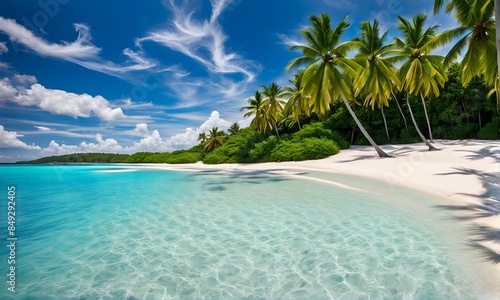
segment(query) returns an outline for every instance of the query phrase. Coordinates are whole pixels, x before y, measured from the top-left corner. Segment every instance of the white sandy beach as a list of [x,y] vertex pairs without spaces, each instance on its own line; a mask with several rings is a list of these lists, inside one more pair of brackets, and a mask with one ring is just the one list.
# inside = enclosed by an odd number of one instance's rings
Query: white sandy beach
[[[325,159],[310,161],[274,163],[205,165],[201,163],[186,165],[166,165],[144,164],[143,166],[149,168],[184,170],[231,170],[235,171],[274,170],[278,169],[293,176],[293,170],[319,171],[353,175],[366,177],[419,190],[437,196],[449,199],[450,205],[471,205],[478,204],[485,208],[484,204],[489,201],[495,209],[500,209],[500,141],[463,140],[459,141],[438,140],[434,143],[442,151],[427,151],[427,147],[423,143],[406,145],[385,145],[381,147],[395,158],[379,158],[373,148],[368,146],[353,146],[349,149],[343,150],[338,154]],[[495,228],[500,229],[500,217],[498,213],[494,216],[477,218],[473,221],[467,221]],[[500,245],[498,241],[482,243],[500,254]],[[471,213],[482,213],[487,210],[480,209]],[[496,266],[500,275],[500,265]]]

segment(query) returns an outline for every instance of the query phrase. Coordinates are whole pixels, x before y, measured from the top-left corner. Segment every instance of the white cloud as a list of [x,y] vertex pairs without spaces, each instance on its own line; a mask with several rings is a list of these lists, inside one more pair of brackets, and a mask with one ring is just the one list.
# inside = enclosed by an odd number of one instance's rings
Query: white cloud
[[13,77],[13,81],[18,84],[20,85],[33,84],[37,83],[37,80],[35,76],[29,75],[21,75],[17,74]]
[[42,149],[40,147],[33,144],[34,145],[28,145],[17,138],[24,136],[18,134],[14,131],[5,131],[3,125],[0,125],[0,148],[18,148],[25,149],[38,150]]
[[[71,116],[75,118],[96,116],[100,119],[106,121],[111,121],[126,118],[121,108],[112,108],[110,102],[101,96],[93,96],[86,94],[77,94],[55,89],[48,89],[37,83],[33,84],[30,88],[24,88],[23,84],[36,82],[36,78],[32,76],[22,75],[17,75],[11,80],[4,78],[0,80],[0,100],[10,101],[23,106],[36,106],[44,110],[55,114]],[[14,87],[11,82],[19,84]]]
[[34,35],[31,31],[20,25],[14,20],[0,17],[0,30],[9,36],[11,40],[29,48],[41,55],[65,59],[66,60],[94,58],[102,50],[91,44],[91,38],[89,28],[87,25],[81,24],[75,24],[75,30],[79,33],[77,38],[73,43],[57,44],[48,43],[44,40]]
[[163,152],[170,151],[173,149],[168,145],[167,141],[162,139],[158,130],[154,130],[150,135],[149,133],[138,142],[134,142],[133,146],[129,148],[130,152],[150,151],[153,152]]
[[131,71],[145,70],[154,67],[155,63],[145,57],[141,51],[135,52],[127,48],[123,50],[123,54],[128,57],[128,61],[122,64],[118,64],[102,59],[99,55],[102,49],[92,44],[91,40],[90,27],[85,24],[75,23],[74,27],[78,34],[77,38],[74,42],[50,43],[43,39],[35,35],[29,30],[12,19],[7,19],[0,16],[0,31],[9,36],[12,41],[19,43],[30,49],[39,55],[66,60],[80,65],[86,68],[114,76],[122,77],[124,73]]
[[145,41],[153,41],[161,44],[175,51],[182,53],[203,65],[208,71],[216,74],[235,73],[243,74],[248,82],[252,82],[256,74],[251,70],[256,68],[255,64],[240,57],[237,53],[231,52],[227,52],[224,45],[226,37],[218,21],[221,13],[227,6],[230,2],[226,0],[214,0],[210,1],[212,5],[212,13],[209,20],[194,20],[194,11],[188,11],[187,1],[184,2],[184,6],[178,7],[173,0],[169,0],[169,6],[173,14],[173,19],[170,26],[164,29],[154,30],[144,37],[136,40],[138,46]]
[[39,84],[34,84],[26,92],[26,94],[19,94],[13,99],[17,104],[22,105],[36,106],[41,108],[46,111],[56,114],[76,117],[90,117],[94,115],[103,120],[110,121],[124,118],[125,116],[120,108],[111,108],[109,102],[101,96],[91,96],[87,94],[83,94],[79,95],[61,90],[47,89],[43,86]]
[[7,47],[5,42],[0,42],[0,54],[6,53],[10,50]]
[[141,136],[147,136],[148,134],[148,125],[145,123],[140,123],[142,124],[137,124],[135,129],[133,130],[136,132]]
[[78,146],[74,145],[70,145],[70,146],[64,144],[60,145],[53,140],[52,140],[47,148],[44,148],[40,153],[41,156],[56,155],[62,155],[81,152]]
[[123,147],[119,145],[117,141],[111,138],[103,139],[101,135],[97,134],[95,137],[96,143],[89,143],[83,142],[79,145],[73,145],[59,144],[53,140],[50,142],[49,146],[43,149],[40,153],[42,156],[53,155],[61,155],[75,153],[80,153],[91,152],[95,153],[104,152],[122,152]]
[[10,80],[7,78],[2,78],[4,79],[0,79],[0,101],[10,100],[16,96],[17,90],[11,84]]
[[339,9],[345,11],[355,11],[359,8],[357,3],[351,0],[322,0],[324,3],[336,9]]
[[95,143],[91,143],[87,144],[86,142],[82,142],[80,146],[81,149],[85,152],[118,152],[122,150],[122,146],[119,145],[117,141],[111,138],[105,139],[103,139],[101,135],[97,134],[95,138],[97,142],[97,144]]
[[[137,142],[133,142],[132,146],[125,147],[119,144],[116,140],[111,138],[103,139],[102,134],[96,134],[95,139],[98,143],[92,143],[82,142],[78,145],[72,145],[60,144],[53,140],[50,142],[49,146],[43,149],[40,153],[41,156],[56,155],[61,155],[73,153],[96,152],[131,153],[144,151],[157,152],[163,152],[172,151],[178,149],[185,149],[193,146],[198,143],[198,135],[202,132],[207,132],[214,127],[219,127],[219,130],[226,130],[232,123],[220,118],[219,112],[213,111],[208,119],[197,128],[186,128],[184,132],[173,136],[169,138],[162,138],[158,130],[149,131],[147,123],[137,124],[131,134],[140,135],[141,139]],[[37,128],[42,126],[36,126]]]
[[175,149],[179,149],[193,146],[197,144],[198,135],[203,132],[208,133],[208,131],[214,127],[218,127],[220,131],[221,130],[226,130],[233,123],[220,118],[220,115],[218,111],[213,111],[210,116],[208,120],[206,121],[196,129],[188,128],[182,133],[173,136],[166,142],[170,147]]
[[50,131],[51,129],[47,127],[43,126],[33,126],[36,128],[41,131]]
[[288,47],[297,46],[304,44],[302,43],[297,40],[292,38],[285,34],[278,34],[278,37],[282,44],[283,44]]

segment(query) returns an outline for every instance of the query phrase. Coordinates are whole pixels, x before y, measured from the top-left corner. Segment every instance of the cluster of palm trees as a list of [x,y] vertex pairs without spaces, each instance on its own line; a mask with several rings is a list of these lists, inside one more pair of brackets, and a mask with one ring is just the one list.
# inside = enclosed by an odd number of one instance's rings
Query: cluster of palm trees
[[209,130],[208,134],[202,132],[198,135],[198,139],[204,147],[207,152],[211,152],[217,148],[223,145],[228,135],[233,135],[238,133],[241,129],[238,123],[233,123],[228,129],[228,133],[221,130],[220,131],[218,127],[214,127]]
[[[416,15],[411,21],[398,15],[400,36],[391,43],[385,43],[387,31],[381,34],[377,20],[361,23],[360,36],[350,41],[342,42],[342,35],[350,25],[345,17],[333,28],[328,14],[309,17],[312,25],[300,31],[306,43],[290,47],[290,50],[299,50],[303,55],[290,61],[286,67],[287,71],[298,70],[290,81],[291,86],[281,87],[274,82],[268,87],[262,86],[241,110],[248,110],[244,117],[253,116],[251,124],[255,130],[262,132],[273,129],[279,137],[278,125],[294,126],[297,122],[300,128],[300,119],[315,114],[322,118],[330,111],[331,103],[342,100],[360,130],[381,157],[390,157],[373,140],[358,119],[351,107],[351,103],[361,100],[364,106],[381,109],[388,138],[387,126],[383,109],[392,100],[397,104],[406,125],[406,118],[395,95],[397,91],[405,94],[409,114],[418,134],[430,150],[439,150],[432,145],[432,131],[425,107],[425,100],[438,96],[447,79],[446,70],[459,55],[463,54],[460,68],[462,84],[467,85],[474,76],[482,76],[487,84],[493,87],[492,92],[496,92],[500,86],[498,77],[496,37],[495,8],[500,10],[492,0],[436,0],[434,9],[438,11],[446,3],[446,13],[454,13],[460,26],[437,34],[438,26],[425,27],[427,16],[423,14]],[[421,98],[428,127],[429,142],[418,127],[409,102],[410,95]],[[430,52],[458,38],[458,40],[445,57]],[[357,51],[352,59],[346,55],[352,51]]]

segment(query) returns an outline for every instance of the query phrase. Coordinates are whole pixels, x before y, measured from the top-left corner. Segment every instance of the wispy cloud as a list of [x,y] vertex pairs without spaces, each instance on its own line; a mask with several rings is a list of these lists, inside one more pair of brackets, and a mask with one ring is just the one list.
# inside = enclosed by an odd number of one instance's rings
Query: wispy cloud
[[[131,71],[145,70],[154,67],[156,64],[153,60],[147,59],[141,51],[134,52],[133,50],[127,48],[123,50],[123,54],[129,58],[126,62],[119,64],[101,58],[100,55],[102,49],[92,44],[92,39],[89,26],[85,24],[75,23],[74,28],[78,34],[77,39],[73,42],[51,43],[37,36],[32,32],[12,19],[7,19],[0,16],[0,31],[9,36],[10,40],[24,46],[39,55],[57,59],[61,59],[75,63],[89,69],[104,73],[112,76],[123,77],[124,73]],[[2,48],[0,45],[0,54]]]
[[229,5],[230,1],[226,0],[212,0],[212,13],[209,19],[197,20],[193,17],[195,12],[189,9],[189,1],[183,1],[182,5],[176,5],[175,0],[171,0],[166,3],[173,14],[173,19],[170,25],[165,28],[154,30],[145,36],[136,40],[139,45],[147,41],[153,41],[161,44],[173,50],[181,53],[193,59],[205,67],[208,72],[215,74],[223,74],[236,73],[244,75],[249,83],[255,79],[255,70],[257,67],[255,63],[245,59],[235,52],[228,52],[225,47],[226,37],[219,22],[220,13]]
[[0,54],[6,53],[10,50],[7,47],[5,42],[0,42]]
[[358,8],[358,3],[355,2],[351,0],[322,0],[324,3],[336,9],[349,10],[347,11],[357,10]]

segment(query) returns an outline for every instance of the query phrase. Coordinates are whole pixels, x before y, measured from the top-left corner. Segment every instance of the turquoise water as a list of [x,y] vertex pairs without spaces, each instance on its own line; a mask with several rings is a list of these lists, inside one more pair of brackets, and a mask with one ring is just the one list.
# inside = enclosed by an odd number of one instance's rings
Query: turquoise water
[[[444,217],[442,212],[432,209],[433,199],[421,194],[358,178],[316,173],[303,175],[336,181],[367,189],[367,192],[353,191],[318,182],[293,179],[270,173],[249,173],[179,172],[138,169],[133,166],[82,165],[78,166],[0,166],[0,186],[7,198],[7,185],[15,184],[17,191],[16,295],[8,291],[6,280],[0,281],[0,299],[317,299],[477,299],[488,295],[487,282],[479,263],[463,245],[459,224]],[[0,263],[2,272],[7,269],[6,225],[0,225],[1,240]],[[6,201],[1,201],[0,224],[6,224]]]

